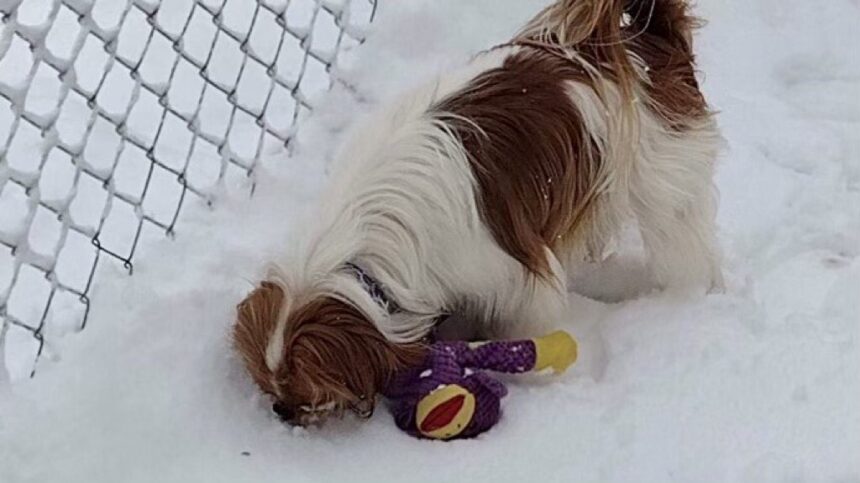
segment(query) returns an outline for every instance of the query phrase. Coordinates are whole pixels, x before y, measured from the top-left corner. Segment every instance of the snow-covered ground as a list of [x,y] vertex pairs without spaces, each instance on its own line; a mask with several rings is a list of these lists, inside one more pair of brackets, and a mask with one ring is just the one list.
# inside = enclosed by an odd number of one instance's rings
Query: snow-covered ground
[[[860,482],[860,56],[860,4],[855,0],[700,0],[697,12],[709,22],[696,41],[705,88],[729,142],[717,175],[722,198],[719,219],[728,285],[726,294],[694,298],[664,293],[637,293],[636,258],[621,254],[613,265],[579,275],[579,289],[597,299],[571,294],[574,311],[571,329],[583,335],[585,359],[577,370],[554,380],[513,382],[500,425],[476,440],[447,443],[416,441],[398,431],[384,409],[368,423],[345,420],[320,429],[298,430],[278,424],[230,352],[227,336],[235,304],[260,275],[262,265],[281,250],[291,234],[314,222],[307,214],[325,174],[325,162],[346,127],[356,116],[435,72],[465,60],[473,52],[502,41],[545,2],[541,0],[427,0],[404,2],[382,0],[371,39],[349,57],[342,74],[358,92],[333,91],[303,127],[296,156],[272,155],[261,171],[255,197],[249,199],[242,189],[225,190],[214,213],[199,206],[185,211],[177,240],[151,240],[140,248],[133,278],[113,264],[103,264],[86,332],[53,340],[36,378],[0,387],[0,482],[435,481],[823,481]],[[588,339],[607,343],[607,364],[604,371],[588,370]]]

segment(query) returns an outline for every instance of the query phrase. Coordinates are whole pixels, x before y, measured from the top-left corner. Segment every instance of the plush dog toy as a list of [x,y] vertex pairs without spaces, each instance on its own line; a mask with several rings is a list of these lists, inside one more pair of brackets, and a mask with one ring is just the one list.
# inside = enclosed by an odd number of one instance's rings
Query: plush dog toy
[[544,337],[517,341],[498,341],[471,343],[456,341],[441,341],[433,344],[423,364],[403,371],[396,376],[383,393],[390,401],[392,414],[398,427],[417,437],[446,440],[473,437],[489,429],[498,422],[501,414],[500,400],[508,392],[503,384],[489,375],[484,370],[507,373],[520,373],[550,369],[557,373],[564,372],[577,358],[577,344],[569,334],[563,331],[558,331]]

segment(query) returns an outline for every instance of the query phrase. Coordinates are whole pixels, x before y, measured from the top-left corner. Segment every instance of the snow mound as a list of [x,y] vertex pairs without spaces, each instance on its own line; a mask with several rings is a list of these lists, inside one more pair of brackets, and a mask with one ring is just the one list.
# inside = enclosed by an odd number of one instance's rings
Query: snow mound
[[717,175],[722,197],[719,219],[729,287],[726,294],[695,298],[666,293],[636,294],[635,260],[619,257],[614,266],[588,275],[588,293],[603,294],[599,301],[571,294],[577,317],[571,327],[587,327],[608,345],[603,373],[580,369],[556,379],[514,381],[499,427],[477,439],[446,444],[414,440],[398,431],[384,409],[365,424],[347,419],[321,429],[293,430],[277,422],[230,352],[227,336],[235,305],[271,257],[276,257],[289,235],[313,222],[303,215],[316,197],[328,157],[341,132],[356,116],[437,71],[464,61],[470,54],[504,40],[545,2],[537,0],[425,0],[410,2],[383,1],[372,36],[340,73],[358,92],[333,91],[304,127],[296,157],[271,156],[253,199],[229,191],[221,194],[220,210],[189,209],[178,240],[151,240],[143,246],[133,278],[107,263],[93,295],[93,310],[87,331],[51,345],[35,379],[0,387],[0,482],[17,482],[460,481],[860,481],[860,118],[860,31],[856,27],[860,6],[855,0],[806,1],[794,0],[701,0],[696,11],[710,22],[696,40],[705,87],[730,144]]

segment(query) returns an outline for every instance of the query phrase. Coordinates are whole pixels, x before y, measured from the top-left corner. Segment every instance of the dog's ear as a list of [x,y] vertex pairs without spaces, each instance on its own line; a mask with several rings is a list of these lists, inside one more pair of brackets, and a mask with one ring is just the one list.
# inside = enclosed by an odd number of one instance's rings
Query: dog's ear
[[275,283],[264,281],[237,305],[237,317],[233,330],[233,341],[234,347],[244,360],[247,370],[264,391],[273,393],[275,388],[271,387],[271,375],[273,371],[268,367],[266,354],[270,339],[273,335],[275,327],[283,309],[286,296],[284,289]]
[[239,313],[239,320],[257,324],[272,320],[276,317],[285,297],[284,290],[275,283],[267,281],[262,281],[260,286],[253,290],[243,301],[238,304],[237,309]]

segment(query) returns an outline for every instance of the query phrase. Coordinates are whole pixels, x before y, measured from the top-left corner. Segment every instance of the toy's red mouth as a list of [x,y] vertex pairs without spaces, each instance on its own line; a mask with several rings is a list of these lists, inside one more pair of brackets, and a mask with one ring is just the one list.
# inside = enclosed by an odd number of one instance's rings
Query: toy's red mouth
[[459,394],[444,402],[435,407],[423,420],[419,429],[424,433],[428,433],[444,427],[451,423],[454,418],[463,407],[465,400],[465,395]]

